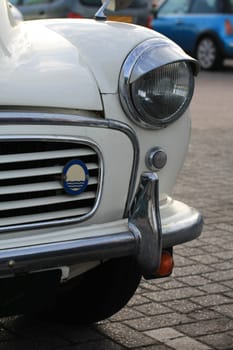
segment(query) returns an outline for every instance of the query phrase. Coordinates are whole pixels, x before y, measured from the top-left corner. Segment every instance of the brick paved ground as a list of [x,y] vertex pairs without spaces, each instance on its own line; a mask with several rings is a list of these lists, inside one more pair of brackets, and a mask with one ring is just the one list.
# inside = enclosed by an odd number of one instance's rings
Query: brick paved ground
[[201,73],[197,83],[197,92],[193,103],[194,125],[191,145],[187,159],[175,189],[175,197],[200,209],[204,215],[205,221],[204,231],[200,239],[179,247],[175,248],[175,267],[173,277],[168,279],[147,282],[143,280],[135,296],[124,309],[109,320],[88,328],[80,328],[53,323],[32,321],[19,317],[0,320],[0,350],[30,349],[47,350],[57,349],[64,350],[121,350],[125,349],[158,350],[176,349],[181,350],[233,349],[233,185],[233,68],[219,73]]

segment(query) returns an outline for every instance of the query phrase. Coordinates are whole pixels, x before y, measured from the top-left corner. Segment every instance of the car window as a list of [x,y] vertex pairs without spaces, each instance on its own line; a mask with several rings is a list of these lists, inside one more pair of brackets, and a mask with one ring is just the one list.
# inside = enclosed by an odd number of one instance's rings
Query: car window
[[192,14],[193,13],[217,13],[218,11],[218,4],[217,0],[194,0],[191,9]]
[[220,7],[221,5],[220,11],[224,13],[228,13],[233,14],[233,0],[223,0],[221,1],[220,2]]
[[158,13],[159,13],[159,15],[178,14],[180,14],[187,13],[189,9],[191,0],[168,0],[161,6]]
[[21,1],[22,0],[11,0],[10,3],[14,5],[15,6],[16,6],[20,5]]

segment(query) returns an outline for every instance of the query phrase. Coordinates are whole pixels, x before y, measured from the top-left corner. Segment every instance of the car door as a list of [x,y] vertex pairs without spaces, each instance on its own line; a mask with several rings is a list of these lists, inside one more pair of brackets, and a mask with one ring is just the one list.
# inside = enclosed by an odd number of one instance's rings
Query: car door
[[191,5],[192,0],[166,0],[159,8],[155,16],[155,18],[152,24],[153,29],[165,35],[180,45],[185,49],[188,44],[188,40],[186,43],[184,40],[185,38],[183,34],[186,27],[187,16]]

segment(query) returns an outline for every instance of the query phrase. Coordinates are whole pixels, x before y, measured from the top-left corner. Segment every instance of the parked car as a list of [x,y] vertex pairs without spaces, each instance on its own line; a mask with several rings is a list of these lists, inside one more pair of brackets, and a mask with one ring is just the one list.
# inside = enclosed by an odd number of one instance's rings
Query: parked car
[[[12,0],[13,4],[18,7],[23,14],[25,20],[33,19],[52,18],[64,17],[73,18],[92,18],[98,9],[101,5],[101,0]],[[134,0],[128,8],[120,10],[114,13],[110,12],[106,12],[109,16],[109,20],[124,21],[122,22],[135,23],[141,25],[148,26],[151,21],[151,0]]]
[[233,58],[233,0],[166,0],[157,11],[151,27],[170,38],[180,45],[185,51],[197,58],[202,68],[208,70],[219,68],[225,58]]
[[120,9],[130,1],[112,0],[106,2],[93,19],[52,19],[33,21],[16,21],[9,10],[7,0],[1,0],[0,5],[0,124],[0,316],[38,312],[77,322],[94,322],[110,316],[122,308],[133,295],[143,275],[146,279],[164,277],[171,274],[173,267],[173,246],[187,242],[199,236],[202,228],[202,216],[197,210],[172,198],[172,190],[186,154],[190,135],[190,123],[189,106],[194,91],[194,78],[199,68],[198,63],[174,43],[155,31],[140,26],[104,20],[106,7]]

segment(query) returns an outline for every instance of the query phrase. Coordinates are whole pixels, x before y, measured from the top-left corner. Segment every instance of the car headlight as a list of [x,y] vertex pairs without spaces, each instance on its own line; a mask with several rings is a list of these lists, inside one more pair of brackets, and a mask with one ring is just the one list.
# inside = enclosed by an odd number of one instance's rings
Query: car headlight
[[164,127],[178,119],[187,108],[192,98],[194,87],[194,75],[198,70],[198,66],[195,60],[186,54],[175,44],[163,38],[157,38],[148,40],[137,46],[129,55],[126,59],[122,68],[119,85],[119,92],[121,101],[124,109],[129,118],[141,126],[147,128],[160,128]]

